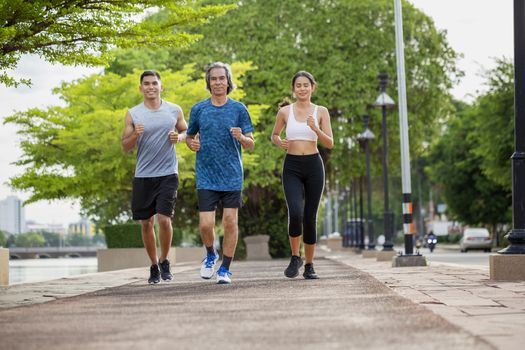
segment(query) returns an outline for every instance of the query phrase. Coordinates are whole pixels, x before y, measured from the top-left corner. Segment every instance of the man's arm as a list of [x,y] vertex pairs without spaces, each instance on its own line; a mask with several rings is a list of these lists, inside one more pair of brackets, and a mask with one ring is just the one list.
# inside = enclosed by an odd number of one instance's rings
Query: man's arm
[[178,142],[186,141],[186,131],[188,128],[187,124],[184,118],[184,114],[182,110],[183,109],[180,109],[180,113],[177,121],[176,128],[178,132]]
[[243,148],[243,149],[251,151],[253,150],[255,145],[255,141],[252,133],[251,132],[243,135],[242,136],[239,141],[241,144]]
[[253,150],[254,148],[255,142],[253,136],[254,135],[250,132],[245,134],[242,134],[242,129],[239,127],[231,127],[230,132],[235,139],[240,143],[243,148],[244,149],[249,150]]
[[131,115],[127,112],[125,119],[125,124],[121,139],[122,148],[125,152],[129,152],[134,148],[139,137],[144,131],[144,125],[140,124],[134,125]]
[[195,134],[197,135],[186,135],[186,143],[188,147],[191,150],[195,152],[199,151],[200,147],[200,143],[199,134]]
[[187,125],[184,118],[184,115],[181,109],[180,109],[177,121],[175,126],[175,130],[170,131],[168,135],[169,135],[169,139],[172,144],[177,144],[175,143],[186,141],[186,135]]

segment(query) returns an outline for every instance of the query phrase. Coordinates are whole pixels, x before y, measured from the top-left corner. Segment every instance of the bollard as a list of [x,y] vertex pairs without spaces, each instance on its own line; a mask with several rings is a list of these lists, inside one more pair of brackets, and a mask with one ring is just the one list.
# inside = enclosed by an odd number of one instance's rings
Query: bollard
[[9,285],[9,249],[5,248],[0,248],[0,287],[5,287]]

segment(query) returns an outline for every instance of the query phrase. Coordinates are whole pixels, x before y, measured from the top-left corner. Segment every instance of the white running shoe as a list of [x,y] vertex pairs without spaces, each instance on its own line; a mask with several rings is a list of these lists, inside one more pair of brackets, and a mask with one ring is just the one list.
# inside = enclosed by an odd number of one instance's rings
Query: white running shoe
[[231,278],[229,277],[233,274],[232,273],[228,271],[229,270],[222,266],[218,269],[217,274],[217,283],[220,284],[230,284],[231,282]]
[[201,278],[205,279],[209,279],[213,276],[215,268],[215,265],[219,257],[218,254],[208,253],[206,257],[203,259],[200,271],[200,274]]

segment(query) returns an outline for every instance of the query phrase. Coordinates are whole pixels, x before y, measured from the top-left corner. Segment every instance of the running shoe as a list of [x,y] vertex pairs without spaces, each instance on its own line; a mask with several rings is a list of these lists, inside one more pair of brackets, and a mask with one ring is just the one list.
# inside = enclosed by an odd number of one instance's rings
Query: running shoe
[[173,275],[171,272],[170,267],[170,263],[167,259],[165,260],[159,264],[161,277],[163,281],[170,281],[173,279]]
[[215,268],[215,265],[218,259],[218,254],[214,253],[208,253],[206,257],[203,259],[200,271],[200,274],[201,278],[205,279],[209,279],[213,276]]
[[299,269],[303,264],[303,262],[300,256],[292,256],[289,265],[285,270],[284,273],[286,277],[290,278],[294,278],[298,276],[299,274]]
[[160,273],[159,266],[156,264],[150,266],[150,276],[148,280],[148,283],[151,284],[158,284],[160,281]]
[[312,263],[308,264],[305,264],[305,266],[303,276],[306,279],[317,279],[319,278],[317,274],[316,274]]
[[231,279],[230,277],[232,274],[228,269],[223,266],[222,266],[218,269],[217,274],[217,283],[220,284],[229,284],[231,283]]

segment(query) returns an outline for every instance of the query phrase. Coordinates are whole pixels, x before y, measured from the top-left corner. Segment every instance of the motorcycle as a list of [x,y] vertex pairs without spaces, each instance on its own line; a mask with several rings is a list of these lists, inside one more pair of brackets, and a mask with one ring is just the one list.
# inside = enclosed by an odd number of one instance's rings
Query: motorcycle
[[435,237],[429,237],[427,240],[427,245],[430,250],[431,254],[432,253],[437,243],[437,238]]

